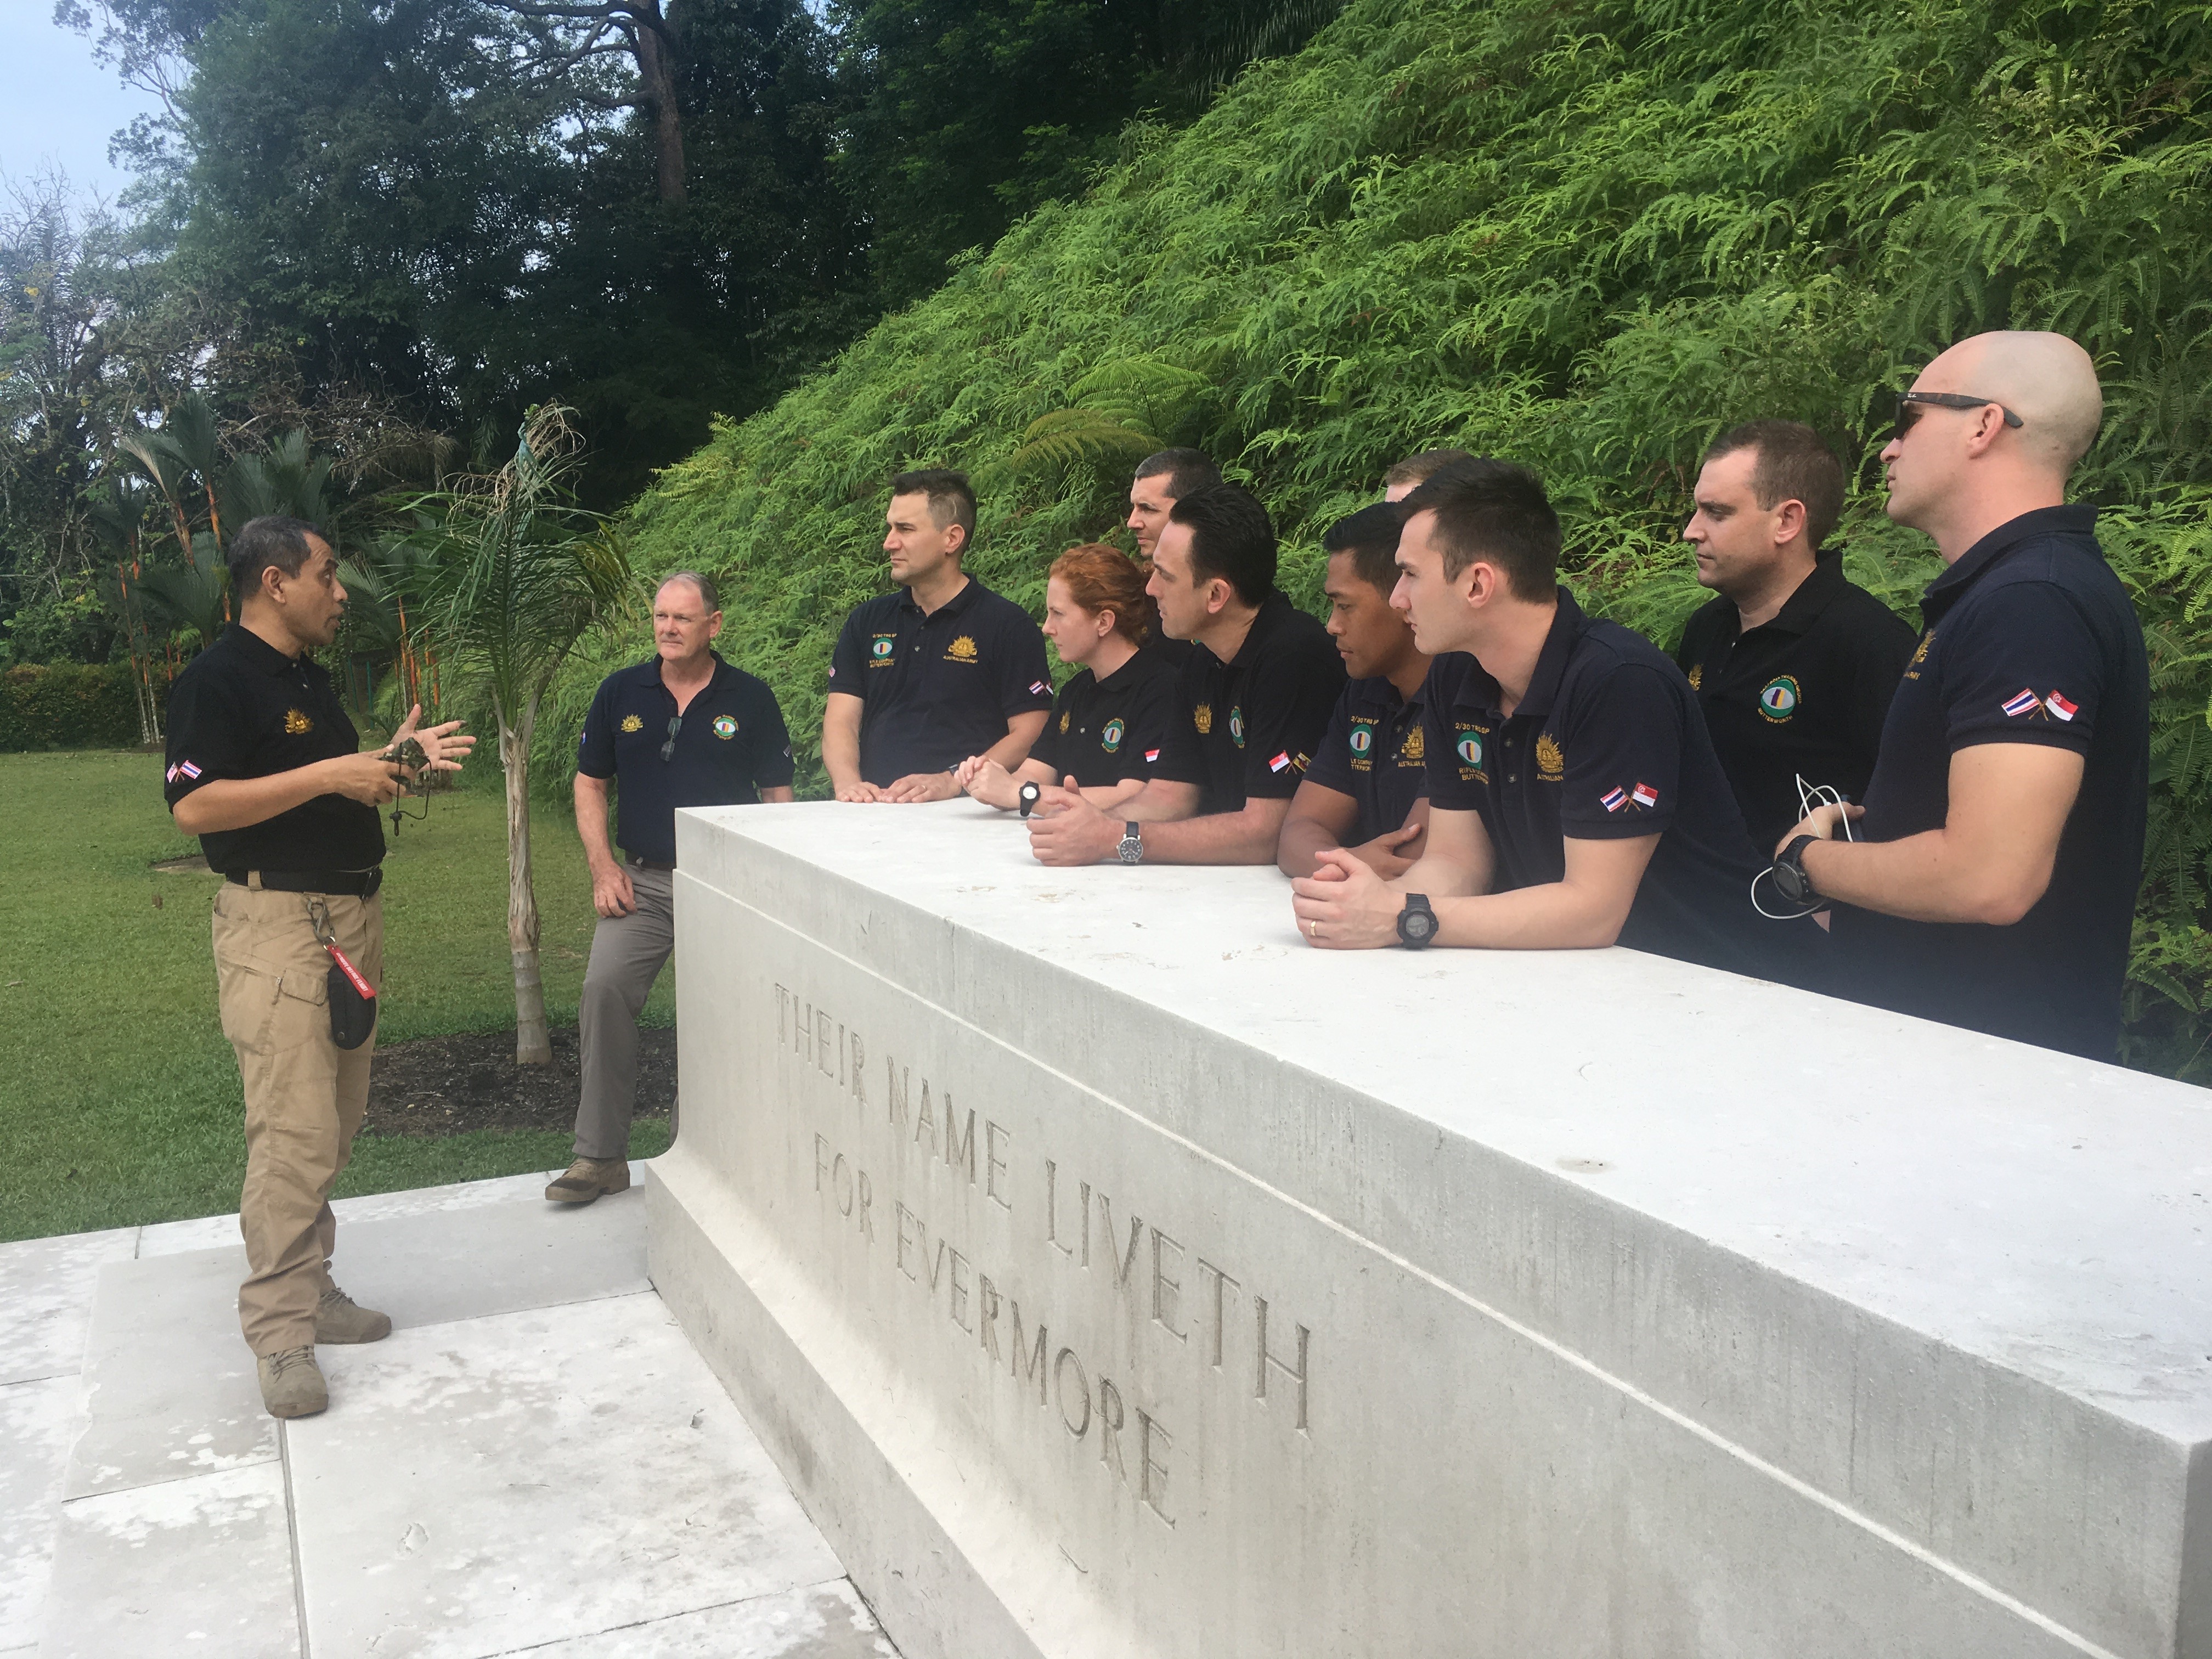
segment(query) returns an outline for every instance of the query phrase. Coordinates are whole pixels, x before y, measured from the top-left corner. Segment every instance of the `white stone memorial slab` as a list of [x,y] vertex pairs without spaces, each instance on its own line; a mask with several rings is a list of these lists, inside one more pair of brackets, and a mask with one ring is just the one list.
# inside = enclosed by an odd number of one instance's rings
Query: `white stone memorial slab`
[[94,1281],[103,1265],[131,1259],[139,1230],[134,1227],[0,1243],[0,1385],[79,1372],[82,1364],[87,1337],[87,1315]]
[[2182,1085],[1637,953],[1317,952],[1298,938],[1273,871],[1038,867],[1017,820],[967,805],[770,806],[680,814],[677,916],[684,1132],[648,1186],[653,1274],[908,1659],[1032,1656],[1572,1656],[2212,1659],[2212,1096]]
[[66,1453],[82,1421],[82,1386],[79,1377],[69,1376],[0,1387],[0,1656],[37,1643],[52,1564]]

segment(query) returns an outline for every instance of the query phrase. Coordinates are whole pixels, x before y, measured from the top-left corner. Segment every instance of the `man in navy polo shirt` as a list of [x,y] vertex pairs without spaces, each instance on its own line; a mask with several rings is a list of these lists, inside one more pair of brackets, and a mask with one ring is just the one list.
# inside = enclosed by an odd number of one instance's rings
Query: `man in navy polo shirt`
[[1032,852],[1047,866],[1074,866],[1110,860],[1194,864],[1271,863],[1292,794],[1321,738],[1345,675],[1340,658],[1322,625],[1273,586],[1278,547],[1267,511],[1250,493],[1231,483],[1200,487],[1176,501],[1158,538],[1148,586],[1166,633],[1194,642],[1178,684],[1180,709],[1143,791],[1108,816],[1073,791],[1046,789],[1030,823]]
[[[545,1189],[549,1200],[581,1205],[629,1188],[628,1140],[635,1108],[637,1016],[672,948],[672,877],[676,857],[674,811],[677,808],[793,800],[793,765],[783,716],[766,683],[724,662],[710,647],[723,623],[714,582],[687,570],[665,577],[653,600],[654,657],[606,678],[595,696],[581,730],[574,799],[599,917],[579,1009],[581,1085],[572,1166]],[[619,787],[618,861],[606,831],[610,781]]]
[[[2138,618],[2094,536],[2094,508],[2064,504],[2065,483],[2099,429],[2102,397],[2088,354],[2062,335],[2008,331],[1973,337],[1936,357],[1900,400],[1899,431],[1883,452],[1892,519],[1929,534],[1948,568],[1923,594],[1924,630],[1889,710],[1863,807],[1822,808],[1787,834],[1778,855],[1832,905],[1840,993],[1875,1005],[2098,1059],[2113,1060],[2146,827],[2148,752],[2148,667]],[[1848,820],[1859,844],[1836,840]]]
[[1437,943],[1495,948],[1577,948],[1622,945],[1746,973],[1772,974],[1792,935],[1752,908],[1747,890],[1759,866],[1685,678],[1656,646],[1627,629],[1586,617],[1556,579],[1559,525],[1535,476],[1510,463],[1479,459],[1447,467],[1405,499],[1395,602],[1407,615],[1420,647],[1435,654],[1424,707],[1431,810],[1423,858],[1388,884],[1351,852],[1323,851],[1316,875],[1292,882],[1297,924],[1313,944],[1332,949]]
[[1332,603],[1326,629],[1335,641],[1349,677],[1313,760],[1292,799],[1278,843],[1277,866],[1291,878],[1312,874],[1321,850],[1348,848],[1386,879],[1401,874],[1418,859],[1428,811],[1422,691],[1431,662],[1389,599],[1396,584],[1395,557],[1402,515],[1395,505],[1376,503],[1333,524],[1322,538],[1328,558],[1323,591]]
[[994,762],[1010,774],[1020,767],[1043,726],[1054,697],[1042,633],[1024,610],[964,574],[961,567],[977,517],[975,495],[964,474],[942,469],[903,472],[893,480],[884,545],[896,592],[861,603],[850,613],[832,655],[822,739],[823,763],[840,801],[911,803],[949,799],[963,793],[955,771],[970,756]]

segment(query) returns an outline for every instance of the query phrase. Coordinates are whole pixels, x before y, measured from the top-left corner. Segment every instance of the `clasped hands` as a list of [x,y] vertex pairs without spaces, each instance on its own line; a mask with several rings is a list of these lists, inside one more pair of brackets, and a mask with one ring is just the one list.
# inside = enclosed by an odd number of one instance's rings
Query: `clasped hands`
[[1398,944],[1397,921],[1404,902],[1355,851],[1341,848],[1321,850],[1314,875],[1292,879],[1292,908],[1299,933],[1316,948],[1343,950],[1378,948]]

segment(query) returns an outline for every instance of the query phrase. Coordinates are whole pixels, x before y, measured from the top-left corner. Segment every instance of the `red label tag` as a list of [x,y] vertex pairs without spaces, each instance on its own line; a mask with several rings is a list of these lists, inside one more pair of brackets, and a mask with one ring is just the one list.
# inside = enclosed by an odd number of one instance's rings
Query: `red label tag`
[[376,994],[340,948],[333,943],[325,945],[325,949],[350,981],[358,994],[365,999],[373,1000]]

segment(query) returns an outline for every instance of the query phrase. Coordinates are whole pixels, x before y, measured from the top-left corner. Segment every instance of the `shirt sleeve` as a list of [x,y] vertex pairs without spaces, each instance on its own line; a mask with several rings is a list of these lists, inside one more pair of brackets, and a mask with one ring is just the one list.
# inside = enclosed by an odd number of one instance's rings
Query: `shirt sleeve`
[[757,788],[787,787],[794,781],[795,769],[787,724],[773,690],[763,683],[758,695],[759,708],[751,728],[754,737],[754,782]]
[[1952,750],[1991,742],[2034,743],[2087,751],[2105,688],[2104,657],[2088,621],[2061,590],[2051,583],[2026,581],[2006,584],[1978,607],[1969,632],[1942,639],[1944,702]]
[[1319,746],[1344,682],[1341,672],[1330,676],[1315,654],[1302,652],[1264,665],[1254,676],[1244,714],[1246,723],[1244,789],[1248,799],[1290,799]]
[[603,780],[612,777],[616,771],[616,754],[612,718],[611,678],[601,684],[586,715],[579,736],[577,769],[580,775]]
[[1127,716],[1127,731],[1119,752],[1121,778],[1146,780],[1162,775],[1159,763],[1165,759],[1170,733],[1179,723],[1186,728],[1191,724],[1183,708],[1176,677],[1161,675],[1135,701]]
[[166,708],[168,730],[165,771],[165,800],[172,808],[185,796],[210,781],[244,777],[249,734],[233,699],[210,674],[191,674],[178,681]]
[[846,619],[836,645],[827,678],[827,690],[831,693],[844,693],[866,699],[868,641],[860,624],[858,607]]
[[1052,708],[1054,700],[1043,635],[1035,622],[1008,600],[1004,645],[998,656],[996,691],[1001,712],[1010,720],[1019,714]]
[[[1204,753],[1194,724],[1194,697],[1190,679],[1181,675],[1170,689],[1170,706],[1158,760],[1151,766],[1149,775],[1169,781],[1205,787],[1208,781]],[[1217,713],[1216,719],[1226,718],[1224,710]]]
[[[1559,737],[1563,768],[1560,822],[1563,837],[1588,840],[1626,839],[1662,832],[1671,825],[1677,806],[1687,687],[1671,684],[1657,669],[1632,663],[1613,669],[1583,698]],[[1540,777],[1544,770],[1540,753],[1535,759]]]
[[[1351,690],[1348,682],[1334,703],[1326,727],[1305,774],[1306,780],[1347,797],[1356,793],[1349,747],[1351,727]],[[1379,757],[1370,754],[1370,764],[1382,763]],[[1389,763],[1395,764],[1395,755]]]

